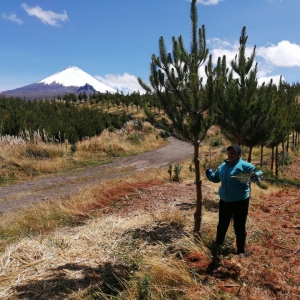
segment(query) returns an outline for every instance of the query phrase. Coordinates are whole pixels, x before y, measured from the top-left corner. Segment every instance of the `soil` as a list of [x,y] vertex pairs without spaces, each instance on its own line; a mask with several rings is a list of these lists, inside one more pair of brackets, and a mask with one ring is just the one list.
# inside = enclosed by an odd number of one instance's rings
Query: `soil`
[[89,185],[94,185],[104,180],[128,175],[133,172],[139,171],[148,168],[160,168],[187,158],[192,157],[193,149],[192,144],[170,137],[168,145],[159,149],[141,154],[136,156],[115,159],[112,163],[81,169],[74,170],[70,172],[61,174],[57,174],[36,179],[16,184],[10,186],[0,187],[0,214],[17,209],[35,202],[49,200],[54,200],[57,198],[67,197],[78,192],[81,189]]

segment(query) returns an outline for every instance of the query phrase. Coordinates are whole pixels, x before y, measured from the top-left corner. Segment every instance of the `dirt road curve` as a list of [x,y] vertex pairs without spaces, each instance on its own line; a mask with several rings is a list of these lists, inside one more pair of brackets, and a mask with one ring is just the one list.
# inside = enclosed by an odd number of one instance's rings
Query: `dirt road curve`
[[[151,167],[159,168],[192,156],[193,148],[191,144],[177,140],[174,138],[169,138],[170,143],[165,147],[136,156],[117,159],[112,163],[105,165],[76,170],[63,174],[47,176],[42,178],[5,187],[0,187],[0,214],[17,209],[25,205],[35,202],[54,199],[60,197],[66,197],[76,193],[81,189],[88,185],[94,185],[106,179],[110,179],[127,175],[133,172],[145,169]],[[119,170],[127,167],[129,171],[125,172]]]

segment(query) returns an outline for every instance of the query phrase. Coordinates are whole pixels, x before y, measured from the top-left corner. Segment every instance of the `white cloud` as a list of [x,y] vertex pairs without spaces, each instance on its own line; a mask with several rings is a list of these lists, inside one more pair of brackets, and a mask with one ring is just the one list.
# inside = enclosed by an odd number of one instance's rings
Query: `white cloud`
[[[272,78],[274,83],[278,84],[281,75],[274,74],[275,67],[283,67],[287,68],[292,67],[300,67],[300,46],[296,44],[292,43],[288,41],[281,41],[276,45],[272,45],[264,47],[257,47],[255,59],[258,64],[258,71],[257,76],[259,84],[263,82],[268,83]],[[210,47],[210,52],[212,55],[213,63],[216,64],[218,57],[223,57],[224,54],[229,68],[229,63],[234,59],[239,50],[239,43],[237,42],[231,44],[226,41],[223,41],[219,39],[209,39],[208,43]],[[249,57],[253,50],[253,46],[246,47],[246,56]],[[281,78],[285,81],[284,77]]]
[[266,86],[269,83],[271,79],[273,80],[273,84],[279,85],[280,80],[281,76],[283,81],[285,80],[283,76],[279,75],[274,75],[276,76],[259,77],[258,78],[258,85],[262,85],[265,81]]
[[[0,93],[3,93],[1,92],[12,90],[17,88],[21,86],[18,86],[18,84],[14,83],[11,85],[12,84],[7,84],[5,81],[4,83],[0,85]],[[3,78],[0,78],[1,81],[4,81]]]
[[[278,42],[278,45],[272,45],[268,47],[260,47],[256,48],[256,55],[255,59],[258,64],[258,71],[257,75],[259,86],[264,82],[268,84],[272,78],[274,84],[279,84],[280,76],[273,71],[277,67],[291,67],[296,66],[300,67],[300,46],[286,41]],[[103,76],[95,76],[99,81],[109,86],[125,93],[131,93],[134,91],[138,91],[142,94],[146,92],[139,86],[136,76],[125,73],[122,75],[116,75],[110,74]],[[210,39],[208,42],[210,49],[210,54],[212,54],[213,64],[216,64],[218,57],[222,58],[225,54],[228,67],[230,68],[230,63],[238,53],[239,49],[239,42],[230,43],[219,39]],[[203,77],[205,84],[206,78],[204,66],[202,66],[199,71],[199,75]],[[246,47],[246,56],[249,57],[253,50],[253,46]],[[285,80],[283,75],[281,79]]]
[[139,91],[142,94],[146,93],[145,92],[141,87],[138,82],[137,77],[136,77],[125,72],[123,75],[116,74],[118,75],[111,74],[108,74],[103,77],[98,75],[99,76],[95,76],[96,79],[105,84],[113,88],[123,92],[125,94]]
[[16,23],[20,25],[23,24],[23,21],[17,17],[18,16],[14,13],[11,13],[8,15],[4,13],[1,14],[2,19],[5,19]]
[[204,5],[216,5],[220,2],[224,0],[199,0],[196,2]]
[[272,73],[274,66],[268,62],[264,61],[259,61],[258,65],[258,69],[257,76],[260,78],[266,77],[268,74]]
[[300,46],[298,45],[285,40],[283,40],[276,45],[272,45],[268,47],[261,47],[257,49],[257,55],[262,57],[267,61],[271,63],[275,66],[282,67],[300,67]]
[[[276,1],[277,0],[264,0],[268,3],[272,3]],[[286,0],[279,0],[279,2],[288,1]]]
[[207,39],[207,43],[213,48],[232,48],[236,46],[232,46],[232,44],[227,41],[222,40],[218,38],[214,38],[210,39]]
[[[220,40],[221,39],[212,39],[207,42],[210,46],[210,53],[212,56],[213,63],[216,64],[219,56],[221,59],[224,55],[226,56],[226,60],[228,67],[230,66],[230,62],[236,58],[234,57],[238,54],[239,50],[239,43],[237,42],[230,44],[229,42]],[[253,51],[253,47],[251,45],[250,47],[246,47],[246,57],[250,57]]]
[[41,8],[38,6],[32,7],[28,7],[26,3],[23,3],[21,6],[27,13],[30,16],[34,16],[38,18],[42,22],[49,25],[54,26],[60,26],[59,21],[65,22],[68,20],[68,16],[65,10],[63,14],[59,14],[49,10],[46,11]]
[[[224,0],[197,0],[197,3],[204,5],[216,5]],[[190,0],[184,0],[190,2],[192,1]]]

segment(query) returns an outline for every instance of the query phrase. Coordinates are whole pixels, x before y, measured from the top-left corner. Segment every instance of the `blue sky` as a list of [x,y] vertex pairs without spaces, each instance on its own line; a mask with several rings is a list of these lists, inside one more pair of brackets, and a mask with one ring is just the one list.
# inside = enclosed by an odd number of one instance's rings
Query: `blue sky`
[[[190,1],[185,0],[35,0],[2,0],[0,6],[0,91],[18,88],[41,80],[69,66],[76,66],[110,86],[124,92],[142,91],[135,78],[140,77],[146,82],[148,81],[150,60],[153,53],[158,55],[158,40],[160,36],[164,37],[168,50],[172,50],[172,37],[182,35],[187,49],[190,43]],[[198,27],[205,24],[207,44],[215,62],[218,56],[226,55],[228,61],[232,60],[238,51],[238,42],[242,28],[246,26],[248,38],[247,46],[250,54],[255,44],[257,48],[256,57],[259,81],[269,81],[272,77],[276,83],[281,75],[287,83],[300,82],[300,0],[199,0],[197,5],[198,11]]]

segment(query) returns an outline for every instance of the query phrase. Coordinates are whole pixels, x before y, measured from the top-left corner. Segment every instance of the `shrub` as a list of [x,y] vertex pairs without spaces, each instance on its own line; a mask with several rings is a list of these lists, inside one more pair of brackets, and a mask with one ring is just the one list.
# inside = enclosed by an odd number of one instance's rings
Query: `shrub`
[[143,132],[147,134],[152,133],[153,129],[153,127],[149,126],[144,126],[143,130],[145,131]]
[[28,144],[27,144],[25,152],[26,152],[26,156],[29,157],[37,159],[46,159],[50,158],[50,156],[47,150],[47,149],[41,147],[35,144],[31,143],[30,143]]
[[167,132],[165,131],[160,131],[159,135],[160,135],[161,138],[167,138],[171,135]]
[[144,136],[142,134],[138,133],[134,133],[134,134],[127,137],[127,140],[132,144],[137,146],[141,144],[141,142],[145,140]]
[[108,156],[117,157],[121,156],[123,154],[124,150],[122,147],[115,145],[108,145],[110,146],[106,149],[103,149],[103,150]]
[[180,179],[180,175],[182,168],[183,167],[178,164],[177,163],[174,167],[174,175],[173,179],[174,181],[178,181],[179,183]]
[[47,149],[47,152],[50,158],[53,159],[59,157],[63,157],[64,155],[64,151],[61,149],[57,147],[51,147]]
[[137,129],[139,130],[143,130],[144,125],[142,120],[138,119],[136,122]]
[[[177,164],[174,166],[174,170],[173,181],[177,181],[180,182],[180,175],[182,168],[179,164]],[[172,178],[173,166],[170,162],[169,166],[168,171],[170,177],[170,181]]]
[[77,151],[77,145],[76,144],[72,144],[70,147],[71,152],[74,153]]
[[212,138],[210,142],[210,146],[213,147],[215,147],[223,145],[223,141],[221,137],[214,137],[216,138]]
[[280,155],[280,160],[284,163],[282,164],[287,166],[292,164],[293,163],[293,159],[291,155],[287,152],[285,152],[282,159],[282,152]]
[[170,177],[170,181],[172,177],[173,168],[173,165],[171,164],[169,164],[168,172]]

